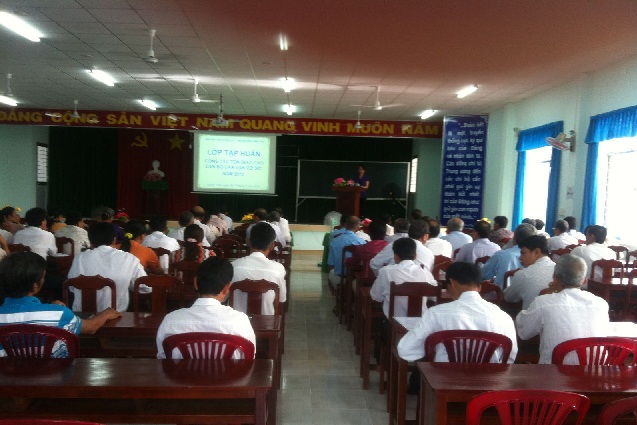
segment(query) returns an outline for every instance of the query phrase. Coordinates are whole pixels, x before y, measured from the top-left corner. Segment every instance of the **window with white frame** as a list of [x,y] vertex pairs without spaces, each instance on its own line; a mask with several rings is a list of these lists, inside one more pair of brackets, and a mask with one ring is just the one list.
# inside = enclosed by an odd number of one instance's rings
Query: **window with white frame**
[[546,216],[548,196],[548,184],[551,167],[550,166],[552,151],[553,147],[547,146],[542,148],[526,150],[526,162],[524,184],[524,198],[522,212],[522,217],[527,218],[540,219],[546,223]]

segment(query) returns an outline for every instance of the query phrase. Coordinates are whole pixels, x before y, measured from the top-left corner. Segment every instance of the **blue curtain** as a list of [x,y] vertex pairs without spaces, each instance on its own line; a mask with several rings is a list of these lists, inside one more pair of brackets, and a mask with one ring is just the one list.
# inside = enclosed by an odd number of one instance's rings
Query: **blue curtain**
[[584,229],[591,224],[596,224],[597,218],[596,214],[597,210],[597,184],[598,143],[608,140],[624,137],[633,137],[637,135],[637,106],[621,109],[598,115],[591,117],[588,132],[585,141],[588,147],[582,213],[580,224],[580,228]]
[[[526,161],[526,156],[525,151],[539,148],[547,146],[545,141],[546,137],[555,137],[559,133],[563,131],[563,121],[558,121],[541,126],[520,131],[516,148],[518,155],[512,226],[514,228],[521,223],[524,200],[523,188],[524,184]],[[557,214],[557,205],[561,152],[553,149],[551,160],[551,172],[549,180],[546,230],[552,230]]]

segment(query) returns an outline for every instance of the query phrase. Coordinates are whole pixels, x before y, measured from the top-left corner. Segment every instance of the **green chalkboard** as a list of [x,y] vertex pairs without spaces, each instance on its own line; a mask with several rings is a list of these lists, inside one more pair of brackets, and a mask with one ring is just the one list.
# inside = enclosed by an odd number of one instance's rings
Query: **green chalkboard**
[[371,162],[320,160],[299,160],[298,169],[298,198],[335,198],[335,193],[330,189],[335,178],[342,177],[346,179],[354,178],[357,174],[359,164],[364,164],[367,169],[366,173],[370,179],[370,187],[368,191],[368,199],[392,199],[392,193],[395,199],[406,199],[410,164],[406,162]]

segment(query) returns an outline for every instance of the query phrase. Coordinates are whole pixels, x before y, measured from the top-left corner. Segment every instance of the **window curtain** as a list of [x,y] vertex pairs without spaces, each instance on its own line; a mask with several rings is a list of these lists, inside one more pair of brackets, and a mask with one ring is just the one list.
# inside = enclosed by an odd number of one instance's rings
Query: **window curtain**
[[[545,141],[546,137],[556,137],[559,133],[563,131],[563,121],[559,121],[520,131],[516,148],[518,155],[514,203],[512,223],[514,228],[522,222],[522,213],[524,202],[524,195],[523,191],[524,185],[526,162],[526,151],[541,148],[547,146]],[[553,149],[551,159],[551,169],[549,178],[546,229],[551,231],[556,220],[559,182],[559,173],[561,157],[561,152],[555,149]]]
[[582,213],[580,224],[580,229],[585,229],[587,225],[596,224],[597,218],[597,191],[598,175],[597,171],[598,155],[599,148],[598,143],[608,140],[624,137],[633,137],[637,135],[637,106],[621,109],[598,115],[591,117],[588,131],[585,142],[588,146]]

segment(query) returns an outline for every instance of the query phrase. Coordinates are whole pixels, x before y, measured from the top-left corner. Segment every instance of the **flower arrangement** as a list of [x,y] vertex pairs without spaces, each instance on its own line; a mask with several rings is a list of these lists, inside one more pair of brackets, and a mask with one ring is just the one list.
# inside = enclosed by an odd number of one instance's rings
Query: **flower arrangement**
[[333,186],[339,186],[343,187],[348,186],[355,186],[359,185],[357,184],[352,180],[345,180],[344,178],[340,177],[338,178],[336,178],[333,183]]
[[114,217],[114,219],[119,221],[122,223],[124,223],[128,222],[129,219],[129,215],[126,213],[124,208],[120,209],[119,209],[117,213]]
[[253,220],[253,213],[247,213],[241,218],[241,222],[245,222],[244,223],[248,222],[252,222]]

